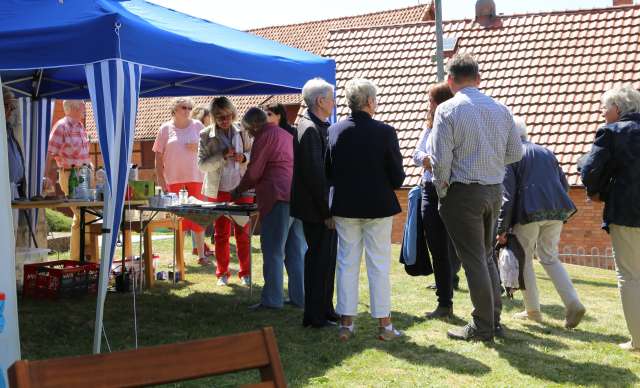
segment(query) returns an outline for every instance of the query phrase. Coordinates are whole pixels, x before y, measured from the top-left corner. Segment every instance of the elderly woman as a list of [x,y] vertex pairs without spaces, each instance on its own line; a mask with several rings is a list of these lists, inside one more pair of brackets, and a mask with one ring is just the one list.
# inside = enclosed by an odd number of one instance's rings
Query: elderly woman
[[339,338],[344,341],[352,337],[354,332],[353,316],[357,316],[360,262],[364,247],[370,293],[371,315],[379,320],[378,339],[390,340],[400,337],[403,333],[395,329],[391,323],[390,278],[392,216],[401,212],[394,190],[400,189],[405,177],[399,145],[395,128],[373,119],[377,108],[376,87],[372,82],[364,79],[353,79],[345,85],[346,100],[351,111],[351,116],[329,127],[329,151],[326,161],[326,174],[331,188],[330,207],[338,236],[338,246],[336,275],[337,281],[337,313],[341,315]]
[[581,176],[589,197],[595,200],[604,202],[603,227],[610,234],[614,251],[614,258],[625,319],[632,339],[620,345],[622,349],[640,351],[640,209],[637,205],[637,198],[640,191],[640,93],[631,86],[623,86],[607,91],[602,98],[602,110],[606,124],[597,131],[594,143],[581,169]]
[[[234,123],[237,117],[237,112],[235,107],[227,97],[217,97],[212,102],[210,108],[214,123],[203,130],[200,134],[200,142],[198,160],[198,166],[205,174],[202,193],[214,202],[227,202],[232,200],[230,192],[238,186],[245,172],[250,153],[252,143],[248,135],[241,127]],[[217,266],[216,271],[219,286],[224,286],[228,284],[229,276],[231,220],[226,217],[219,217],[215,222],[215,250]],[[243,285],[249,285],[251,272],[250,263],[249,224],[241,226],[234,223],[234,229],[240,270],[238,274]],[[236,203],[252,203],[252,197],[240,197],[235,200]]]
[[565,328],[574,328],[579,324],[586,311],[579,298],[568,274],[558,257],[558,245],[564,222],[575,213],[576,209],[568,194],[569,186],[564,173],[552,151],[528,141],[526,125],[522,119],[516,117],[515,122],[522,141],[523,155],[521,160],[506,167],[502,209],[498,220],[497,239],[502,244],[506,244],[506,234],[510,229],[524,249],[525,261],[523,272],[525,287],[523,294],[525,310],[514,315],[518,319],[526,319],[541,322],[542,318],[535,273],[533,267],[533,257],[536,252],[542,266],[554,285],[565,307]]
[[432,181],[431,166],[429,157],[432,151],[428,148],[430,135],[435,111],[438,105],[450,99],[453,95],[447,83],[443,82],[432,86],[429,90],[429,98],[430,106],[427,119],[427,127],[422,132],[413,155],[414,163],[424,169],[422,180],[422,214],[424,233],[429,251],[433,259],[433,266],[438,302],[437,308],[425,316],[430,319],[445,318],[453,318],[453,291],[457,286],[459,280],[457,272],[460,268],[460,263],[455,254],[455,250],[442,220],[438,212],[439,200],[436,189]]
[[[157,180],[163,191],[177,193],[183,188],[187,190],[189,195],[201,199],[201,193],[203,175],[198,168],[197,155],[199,134],[204,125],[198,121],[190,118],[190,113],[194,105],[190,98],[180,97],[172,101],[171,109],[172,119],[161,126],[152,149],[155,153],[155,163]],[[204,243],[203,228],[196,223],[188,220],[182,220],[184,231],[191,231],[195,232],[196,247],[200,265],[209,265],[204,249]]]
[[249,109],[242,118],[242,125],[256,138],[251,159],[246,172],[237,188],[232,191],[232,197],[236,198],[243,192],[255,187],[261,224],[261,247],[263,254],[263,268],[264,284],[260,303],[250,306],[251,310],[282,308],[284,303],[283,294],[283,263],[286,268],[289,278],[289,297],[292,304],[302,306],[304,302],[303,256],[299,255],[286,255],[290,228],[290,198],[293,169],[293,138],[289,133],[276,124],[268,122],[266,113],[259,108],[255,107]]

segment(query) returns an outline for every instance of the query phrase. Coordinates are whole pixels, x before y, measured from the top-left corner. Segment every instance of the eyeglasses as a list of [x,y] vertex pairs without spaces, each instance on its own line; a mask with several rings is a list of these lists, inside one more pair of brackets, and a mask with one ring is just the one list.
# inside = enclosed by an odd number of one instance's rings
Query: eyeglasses
[[189,106],[180,106],[180,109],[184,110],[191,111],[193,108]]

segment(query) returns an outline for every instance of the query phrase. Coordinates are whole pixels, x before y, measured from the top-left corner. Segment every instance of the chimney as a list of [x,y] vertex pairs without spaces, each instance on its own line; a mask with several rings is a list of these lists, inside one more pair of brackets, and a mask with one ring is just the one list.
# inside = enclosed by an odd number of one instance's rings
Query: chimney
[[432,0],[425,11],[424,16],[423,14],[422,21],[424,22],[431,21],[435,21],[435,0]]
[[502,26],[501,20],[497,17],[496,8],[495,4],[493,0],[477,0],[475,8],[476,12],[475,21],[476,22],[486,28],[498,28]]
[[622,6],[633,5],[633,0],[613,0],[613,4],[611,4],[615,7],[618,6]]

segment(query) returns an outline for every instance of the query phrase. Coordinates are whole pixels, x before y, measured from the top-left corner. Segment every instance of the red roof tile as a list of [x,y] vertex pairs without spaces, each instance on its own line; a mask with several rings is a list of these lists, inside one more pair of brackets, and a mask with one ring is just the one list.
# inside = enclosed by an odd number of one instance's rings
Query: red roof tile
[[[533,141],[548,147],[556,153],[572,185],[581,184],[574,164],[579,156],[588,151],[596,129],[602,122],[598,109],[601,94],[616,83],[631,82],[640,87],[636,72],[640,67],[640,51],[638,37],[640,33],[640,6],[502,16],[503,28],[485,29],[469,20],[444,22],[445,36],[458,36],[458,51],[473,52],[479,60],[483,79],[481,89],[506,104],[526,121]],[[410,158],[426,116],[427,87],[436,81],[436,69],[430,58],[435,51],[434,23],[418,24],[332,31],[324,55],[335,58],[337,65],[338,118],[348,115],[343,90],[345,82],[355,76],[367,76],[380,87],[378,118],[394,126],[398,132],[407,174],[405,185],[416,185],[420,178],[420,168],[414,168]]]

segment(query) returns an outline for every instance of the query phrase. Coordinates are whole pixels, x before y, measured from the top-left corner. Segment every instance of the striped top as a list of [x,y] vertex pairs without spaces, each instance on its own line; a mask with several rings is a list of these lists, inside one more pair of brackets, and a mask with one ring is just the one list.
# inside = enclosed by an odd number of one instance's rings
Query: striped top
[[89,150],[89,143],[86,131],[82,123],[74,120],[67,116],[65,116],[54,125],[49,138],[48,149],[48,153],[54,157],[59,168],[70,168],[72,165],[79,166],[90,163]]
[[433,181],[440,197],[445,197],[450,184],[457,182],[468,184],[475,183],[485,185],[502,184],[505,173],[505,166],[520,160],[522,156],[522,144],[511,113],[507,107],[484,94],[474,87],[468,87],[459,91],[454,97],[438,106],[435,113],[434,127],[429,138],[433,152],[431,158],[433,170]]
[[431,155],[432,151],[430,147],[429,136],[431,132],[431,128],[425,128],[422,132],[419,139],[418,143],[412,157],[414,162],[416,166],[423,168],[423,175],[422,180],[424,182],[431,182],[432,178],[431,172],[423,167],[424,160]]

